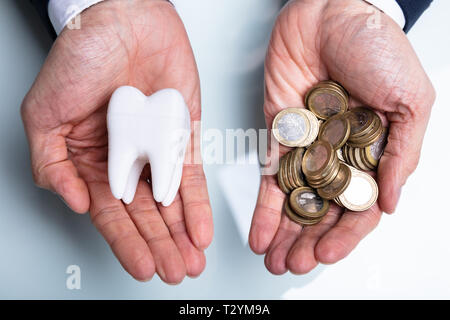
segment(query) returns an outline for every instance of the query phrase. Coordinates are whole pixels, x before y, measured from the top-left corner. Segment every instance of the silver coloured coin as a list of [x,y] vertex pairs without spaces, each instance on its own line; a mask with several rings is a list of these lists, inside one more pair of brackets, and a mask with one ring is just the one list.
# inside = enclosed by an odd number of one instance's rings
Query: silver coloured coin
[[378,187],[376,182],[371,176],[366,173],[351,167],[350,167],[352,174],[351,180],[349,185],[342,195],[338,197],[343,206],[352,211],[358,212],[365,211],[372,207],[376,202],[378,198]]

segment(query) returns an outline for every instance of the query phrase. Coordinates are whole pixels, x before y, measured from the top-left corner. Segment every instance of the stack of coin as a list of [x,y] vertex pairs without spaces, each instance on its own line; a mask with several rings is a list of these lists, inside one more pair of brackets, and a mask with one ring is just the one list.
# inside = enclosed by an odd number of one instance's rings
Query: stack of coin
[[341,150],[343,159],[345,162],[358,169],[364,171],[374,171],[377,167],[380,159],[382,155],[386,144],[387,138],[387,129],[383,128],[381,134],[375,142],[363,148],[356,148],[352,147],[348,144],[343,146]]
[[322,199],[312,188],[302,187],[294,190],[286,200],[284,206],[285,211],[289,218],[295,222],[306,226],[311,225],[315,225],[321,221],[329,211],[329,201]]
[[375,112],[370,109],[366,107],[359,107],[353,109],[346,113],[347,118],[349,119],[351,128],[349,137],[347,143],[349,146],[357,148],[364,148],[376,142],[382,133],[383,129],[382,122],[380,118]]
[[317,138],[319,131],[319,122],[312,112],[308,110],[299,108],[287,108],[278,113],[273,122],[272,131],[276,139],[283,145],[290,147],[304,147],[310,145]]
[[305,105],[320,119],[325,120],[337,114],[344,114],[347,110],[349,97],[347,91],[338,83],[331,81],[322,81],[308,91],[305,98]]
[[302,169],[308,183],[312,187],[317,189],[322,188],[330,184],[337,176],[340,168],[340,163],[336,153],[332,146],[329,142],[318,140],[308,148],[304,155],[302,163]]
[[323,198],[328,200],[332,200],[337,198],[342,195],[349,185],[352,177],[350,167],[343,163],[340,163],[338,173],[331,183],[321,188],[317,189],[318,194]]
[[282,191],[290,196],[283,207],[292,221],[304,225],[313,225],[319,223],[329,210],[329,200],[333,200],[340,206],[352,211],[365,211],[375,204],[378,197],[378,187],[376,181],[364,171],[376,170],[386,144],[388,129],[383,128],[381,119],[376,113],[367,107],[359,107],[348,111],[348,95],[343,87],[333,81],[324,81],[312,88],[304,99],[310,111],[298,108],[285,109],[276,116],[273,125],[273,134],[281,144],[290,147],[298,147],[282,157],[278,174],[278,182]]
[[278,174],[278,184],[280,188],[284,193],[289,194],[293,190],[297,188],[302,187],[306,185],[302,171],[301,167],[302,163],[303,156],[305,149],[303,148],[295,148],[295,149],[286,154],[281,158],[280,163]]
[[378,187],[376,181],[368,174],[358,170],[349,166],[351,173],[351,177],[350,182],[348,186],[344,192],[338,197],[334,199],[337,204],[348,209],[348,210],[356,212],[360,212],[365,211],[371,208],[376,202],[378,198]]

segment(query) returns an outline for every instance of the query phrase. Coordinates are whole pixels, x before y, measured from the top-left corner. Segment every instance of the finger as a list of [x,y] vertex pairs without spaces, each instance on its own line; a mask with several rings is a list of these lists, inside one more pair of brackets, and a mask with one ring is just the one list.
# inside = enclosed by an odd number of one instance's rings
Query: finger
[[335,226],[342,214],[343,209],[333,204],[325,218],[318,224],[313,226],[309,226],[304,228],[292,247],[287,257],[287,264],[289,271],[295,274],[306,274],[315,268],[319,264],[315,256],[315,247],[324,234],[326,234],[329,230]]
[[286,196],[278,187],[275,176],[263,176],[261,182],[258,199],[253,217],[249,238],[249,244],[252,250],[257,254],[262,254],[266,252],[276,233],[280,225],[283,204]]
[[210,244],[213,237],[213,226],[212,215],[207,187],[206,178],[203,171],[202,165],[194,164],[185,164],[183,170],[180,191],[181,198],[183,203],[186,225],[190,238],[196,247],[200,250],[206,249]]
[[287,268],[286,259],[289,252],[293,244],[300,234],[302,227],[294,222],[292,222],[284,213],[281,218],[280,224],[277,232],[271,244],[265,257],[265,264],[267,269],[272,273],[276,275],[280,275],[286,273],[288,269]]
[[428,121],[429,115],[416,116],[408,121],[399,123],[395,121],[395,115],[389,115],[391,124],[389,131],[388,142],[379,164],[377,178],[380,190],[379,201],[382,211],[389,213],[394,212],[401,194],[401,189],[409,176],[416,168],[418,164],[420,156],[424,135]]
[[134,278],[140,281],[147,281],[151,279],[155,272],[155,261],[146,242],[140,234],[124,207],[121,201],[115,199],[112,194],[108,183],[100,182],[91,182],[89,185],[89,190],[92,198],[90,211],[92,222],[103,236],[122,265]]
[[145,241],[148,245],[153,256],[156,266],[156,271],[164,282],[171,284],[176,284],[182,281],[186,274],[186,268],[182,257],[170,234],[168,229],[161,216],[148,183],[140,179],[135,198],[131,204],[126,206],[127,211]]
[[178,193],[174,200],[170,206],[166,207],[162,205],[158,205],[159,210],[170,233],[177,247],[183,258],[186,268],[187,275],[191,277],[196,277],[200,275],[204,269],[206,264],[206,260],[203,251],[199,250],[192,242],[187,232],[184,215],[183,206],[180,195]]
[[66,144],[62,129],[56,132],[46,133],[42,133],[28,127],[28,122],[26,112],[22,112],[30,146],[32,169],[34,181],[39,187],[47,189],[57,193],[74,212],[81,213],[85,213],[89,210],[90,202],[88,188],[84,180],[79,177],[77,170],[73,164],[68,158],[68,153]]
[[346,257],[366,235],[374,229],[378,224],[381,218],[382,212],[377,204],[365,212],[345,212],[337,224],[326,233],[319,241],[315,248],[315,256],[318,262],[326,264],[332,264]]

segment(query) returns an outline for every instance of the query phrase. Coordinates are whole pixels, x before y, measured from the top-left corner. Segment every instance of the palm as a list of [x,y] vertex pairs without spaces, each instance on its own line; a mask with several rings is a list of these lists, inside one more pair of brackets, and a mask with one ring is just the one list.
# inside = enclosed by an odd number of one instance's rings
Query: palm
[[[34,170],[43,173],[36,178],[38,184],[57,191],[75,211],[82,212],[89,209],[93,222],[108,242],[125,269],[138,279],[147,281],[156,270],[162,279],[169,283],[178,283],[185,275],[198,276],[206,264],[203,251],[212,240],[212,224],[208,196],[202,166],[197,164],[185,166],[179,195],[170,207],[165,208],[155,203],[145,173],[139,183],[134,202],[127,206],[113,197],[110,191],[107,174],[107,144],[106,113],[108,100],[115,89],[123,85],[134,85],[147,95],[164,88],[175,88],[182,93],[189,107],[192,121],[199,121],[201,113],[199,79],[192,51],[182,23],[169,2],[157,0],[143,0],[130,4],[124,1],[108,1],[93,7],[83,13],[81,30],[65,30],[58,38],[39,76],[24,103],[23,115],[33,154],[33,145],[40,149],[51,143],[52,152],[45,156],[32,156]],[[42,134],[49,128],[56,128],[51,131],[51,141],[33,142],[37,135]],[[194,151],[191,143],[187,156]],[[37,109],[36,104],[44,107]]]
[[[380,188],[380,196],[377,205],[363,213],[346,212],[334,205],[325,219],[318,225],[302,229],[280,213],[285,196],[277,186],[276,178],[272,176],[263,176],[258,203],[255,213],[250,239],[251,248],[258,253],[266,253],[266,265],[271,272],[279,274],[289,270],[295,273],[307,273],[319,263],[334,263],[349,254],[359,241],[377,225],[383,211],[392,212],[396,205],[400,188],[416,166],[433,97],[433,89],[405,36],[395,23],[382,15],[381,28],[369,27],[367,23],[375,11],[362,1],[347,0],[343,1],[320,1],[298,0],[290,2],[280,15],[274,29],[266,60],[266,88],[265,111],[267,124],[269,128],[275,116],[281,109],[291,106],[304,106],[302,98],[308,89],[320,80],[333,79],[343,84],[352,96],[351,107],[364,103],[377,109],[384,120],[390,124],[389,142],[379,167],[377,178]],[[405,154],[409,154],[410,158],[401,158]]]

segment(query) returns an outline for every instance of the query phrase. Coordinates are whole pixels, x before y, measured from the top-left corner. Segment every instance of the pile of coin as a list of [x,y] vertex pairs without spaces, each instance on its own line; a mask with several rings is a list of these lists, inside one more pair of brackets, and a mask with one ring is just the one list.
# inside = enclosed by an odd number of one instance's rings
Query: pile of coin
[[305,103],[309,110],[298,108],[286,108],[275,117],[272,127],[272,132],[280,144],[296,148],[282,157],[278,174],[278,182],[281,190],[290,196],[283,207],[291,220],[303,225],[313,225],[320,222],[329,210],[329,200],[334,200],[335,203],[352,211],[365,211],[375,204],[378,197],[378,187],[376,181],[368,174],[364,172],[376,170],[387,140],[388,130],[382,126],[381,118],[368,107],[359,107],[348,110],[348,93],[340,84],[330,81],[323,81],[312,88],[305,97]]

